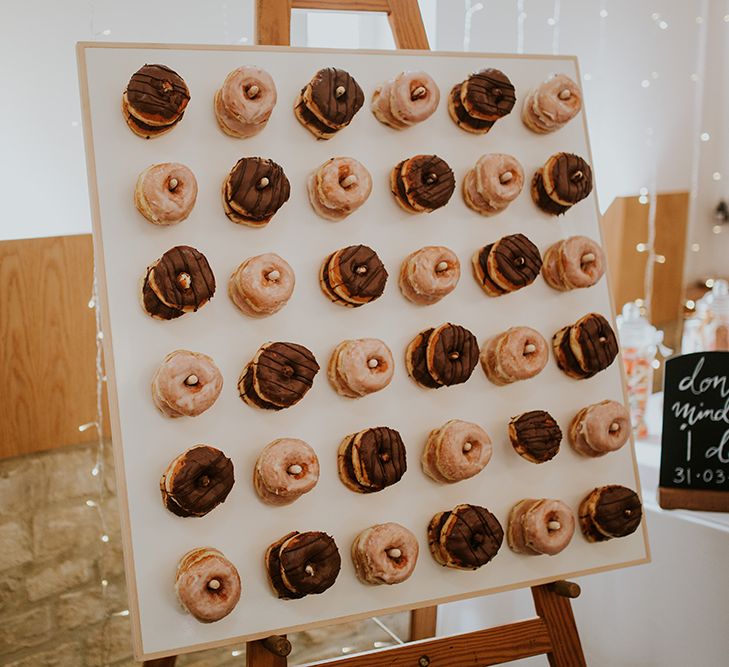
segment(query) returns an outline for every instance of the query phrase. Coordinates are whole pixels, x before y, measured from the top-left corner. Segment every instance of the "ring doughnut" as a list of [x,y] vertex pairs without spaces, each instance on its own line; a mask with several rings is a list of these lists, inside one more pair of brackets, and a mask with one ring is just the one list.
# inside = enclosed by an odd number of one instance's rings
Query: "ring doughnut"
[[498,153],[494,153],[481,156],[473,169],[468,171],[463,182],[463,194],[465,203],[473,210],[483,215],[488,216],[494,215],[504,210],[522,191],[524,184],[524,172],[522,166],[516,158],[510,155]]
[[213,360],[205,354],[183,350],[177,350],[167,355],[154,374],[151,385],[154,404],[164,415],[174,418],[185,416],[198,416],[212,406],[220,394],[223,384],[223,377]]
[[493,337],[486,341],[480,354],[481,365],[488,379],[494,384],[503,385],[534,377],[544,369],[548,360],[548,344],[538,331],[527,327],[513,327]]
[[328,370],[328,377],[335,390],[341,395],[351,398],[358,398],[381,390],[387,387],[392,380],[394,369],[394,360],[390,349],[383,341],[373,338],[366,338],[354,340],[345,340],[336,347],[330,359]]
[[458,420],[451,420],[439,428],[431,431],[422,454],[421,461],[423,471],[435,481],[443,483],[457,482],[477,475],[490,461],[492,454],[492,442],[485,430],[476,424]]
[[186,219],[192,210],[196,201],[198,190],[197,182],[193,173],[187,166],[179,163],[163,163],[150,166],[139,175],[134,192],[134,200],[137,210],[150,222],[157,225],[174,225]]
[[572,420],[569,430],[569,440],[575,450],[582,455],[590,457],[597,457],[618,450],[628,441],[631,430],[630,412],[620,403],[610,400],[606,400],[582,409]]
[[556,555],[565,549],[571,540],[575,529],[575,517],[569,506],[560,500],[546,499],[524,499],[517,503],[510,512],[507,534],[507,541],[511,549],[518,553],[530,555]]
[[292,503],[302,495],[310,491],[316,486],[319,476],[319,462],[315,452],[307,443],[299,439],[289,438],[280,438],[266,445],[259,455],[254,468],[254,487],[260,498],[265,502],[272,505],[286,505]]
[[562,127],[578,114],[582,106],[582,97],[580,89],[575,82],[564,74],[556,74],[541,83],[538,88],[528,94],[525,99],[522,109],[522,120],[526,127],[537,133],[543,134],[555,131]]
[[440,100],[440,92],[436,83],[427,73],[420,71],[402,72],[376,89],[372,101],[372,112],[379,121],[395,129],[403,129],[421,122],[428,118],[435,112]]
[[426,246],[408,255],[402,263],[399,280],[399,284],[402,294],[411,302],[421,305],[429,305],[435,303],[443,298],[454,290],[460,278],[460,262],[454,252],[443,246]]
[[182,557],[177,568],[175,588],[178,599],[185,610],[200,622],[209,623],[222,619],[234,609],[240,599],[241,591],[241,582],[237,569],[219,550],[209,547],[200,547],[190,551]]
[[238,138],[248,138],[260,132],[266,125],[277,100],[276,88],[273,80],[267,72],[254,66],[242,66],[229,73],[215,96],[215,113],[220,127],[226,134]]
[[351,552],[356,575],[363,583],[392,585],[403,582],[410,577],[415,567],[419,552],[419,546],[417,540],[411,531],[396,523],[389,522],[372,526],[361,532],[353,542]]
[[228,295],[240,311],[251,317],[264,317],[274,314],[283,308],[289,300],[295,287],[295,275],[293,270],[287,262],[279,256],[273,253],[267,253],[249,258],[239,265],[230,278],[228,285]]
[[587,288],[598,282],[605,272],[606,264],[605,254],[601,246],[591,239],[584,236],[573,236],[556,243],[549,247],[545,254],[542,270],[542,275],[549,286],[560,291],[566,291],[578,288]]
[[344,219],[364,204],[372,191],[372,179],[368,170],[357,159],[346,157],[335,157],[322,164],[315,172],[311,174],[307,182],[309,197],[313,209],[319,216],[329,220],[338,221]]

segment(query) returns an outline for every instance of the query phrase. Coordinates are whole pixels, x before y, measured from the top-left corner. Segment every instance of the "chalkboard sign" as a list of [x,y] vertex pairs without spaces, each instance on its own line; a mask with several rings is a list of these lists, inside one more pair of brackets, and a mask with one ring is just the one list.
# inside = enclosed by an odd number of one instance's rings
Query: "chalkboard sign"
[[707,352],[678,356],[668,360],[665,369],[662,444],[659,494],[659,504],[666,509],[682,508],[715,511],[729,511],[729,352]]

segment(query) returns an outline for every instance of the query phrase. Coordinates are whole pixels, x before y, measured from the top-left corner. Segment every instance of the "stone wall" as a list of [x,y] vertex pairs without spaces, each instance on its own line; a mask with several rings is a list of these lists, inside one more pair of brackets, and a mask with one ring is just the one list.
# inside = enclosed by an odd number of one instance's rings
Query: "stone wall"
[[[10,667],[123,667],[140,664],[132,659],[129,622],[114,481],[113,461],[109,446],[106,464],[103,512],[107,525],[108,543],[101,540],[104,534],[96,507],[87,505],[87,500],[97,501],[99,495],[98,478],[90,474],[96,462],[96,445],[82,445],[19,458],[0,460],[0,664]],[[289,662],[293,664],[389,644],[393,641],[375,622],[369,620],[291,635],[294,650]],[[177,661],[178,667],[224,667],[245,665],[244,645],[183,655]],[[381,618],[401,638],[407,633],[407,613]]]

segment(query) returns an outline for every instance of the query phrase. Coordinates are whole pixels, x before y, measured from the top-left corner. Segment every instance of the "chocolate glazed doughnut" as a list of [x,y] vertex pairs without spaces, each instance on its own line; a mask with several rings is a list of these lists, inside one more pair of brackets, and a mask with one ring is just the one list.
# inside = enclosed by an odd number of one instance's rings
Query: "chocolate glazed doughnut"
[[506,236],[492,244],[485,246],[474,253],[472,263],[475,278],[484,291],[490,296],[498,296],[521,289],[531,284],[539,275],[542,265],[542,259],[538,249],[524,234],[515,234]]
[[338,450],[338,466],[340,478],[345,485],[352,490],[361,493],[370,493],[379,491],[398,482],[406,472],[407,466],[405,446],[400,435],[396,430],[386,427],[369,428],[344,438]]
[[510,420],[508,430],[509,438],[514,449],[520,456],[533,463],[542,463],[550,460],[558,454],[562,438],[561,429],[553,417],[546,411],[538,410],[524,413]]
[[375,251],[367,245],[355,245],[343,248],[331,254],[324,260],[320,272],[320,285],[324,294],[336,304],[351,307],[358,307],[375,300],[383,294],[388,276],[384,265]]
[[636,492],[626,487],[618,485],[609,485],[596,488],[584,498],[579,508],[579,520],[582,531],[588,541],[593,542],[603,541],[613,538],[624,537],[633,533],[639,527],[642,517],[642,505],[639,497]]
[[450,199],[455,189],[455,178],[449,165],[441,158],[435,155],[416,155],[397,164],[391,172],[391,190],[398,204],[409,213],[431,212],[446,205]]
[[461,100],[464,108],[470,116],[483,120],[497,120],[509,114],[512,110],[516,101],[515,89],[508,77],[500,69],[488,68],[470,75],[461,87]]
[[161,478],[160,487],[163,503],[168,510],[179,517],[204,516],[225,501],[234,484],[234,473],[232,461],[218,449],[205,445],[198,445],[189,449],[172,461]]
[[468,330],[458,325],[447,323],[436,328],[424,330],[411,341],[406,350],[406,365],[409,375],[420,385],[427,388],[436,388],[463,383],[469,379],[478,361],[479,356],[478,343],[474,335]]
[[290,184],[282,167],[273,161],[258,157],[244,157],[239,160],[225,179],[223,186],[223,195],[225,214],[233,222],[254,227],[264,227],[290,197]]

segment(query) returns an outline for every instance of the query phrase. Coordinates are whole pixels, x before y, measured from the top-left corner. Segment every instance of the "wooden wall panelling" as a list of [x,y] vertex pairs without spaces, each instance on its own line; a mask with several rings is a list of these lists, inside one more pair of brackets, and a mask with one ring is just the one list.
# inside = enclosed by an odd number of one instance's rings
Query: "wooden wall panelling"
[[79,425],[96,419],[95,330],[94,311],[87,307],[92,288],[93,256],[91,235],[84,235],[8,241],[0,242],[0,364],[4,377],[0,387],[0,458],[15,456],[96,439],[95,429],[79,432]]

